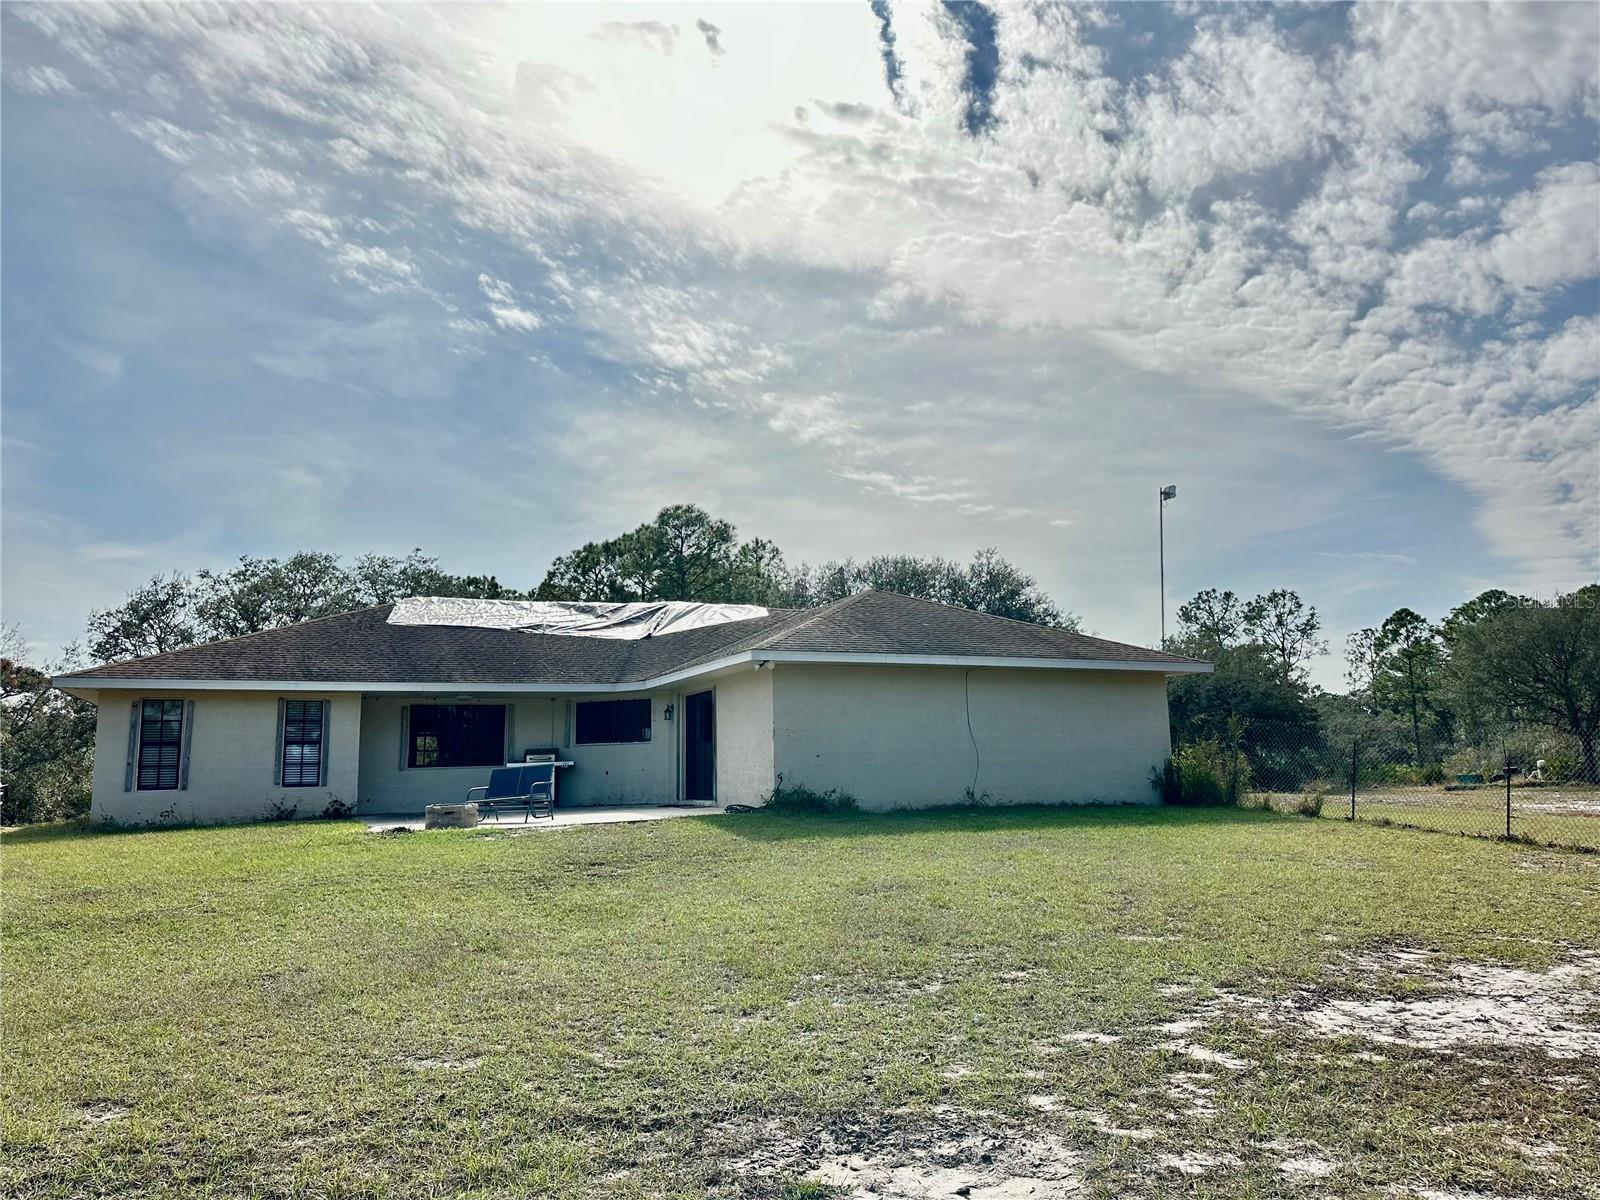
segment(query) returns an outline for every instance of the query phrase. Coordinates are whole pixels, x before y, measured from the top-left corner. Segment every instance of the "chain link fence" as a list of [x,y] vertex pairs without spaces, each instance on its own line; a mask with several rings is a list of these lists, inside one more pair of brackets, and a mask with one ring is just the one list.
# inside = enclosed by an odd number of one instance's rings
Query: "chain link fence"
[[1232,788],[1240,803],[1285,811],[1600,852],[1600,785],[1577,745],[1555,735],[1523,731],[1472,746],[1456,746],[1445,752],[1408,753],[1392,731],[1351,729],[1333,732],[1317,728],[1259,723],[1237,727],[1218,747],[1220,761],[1237,777]]

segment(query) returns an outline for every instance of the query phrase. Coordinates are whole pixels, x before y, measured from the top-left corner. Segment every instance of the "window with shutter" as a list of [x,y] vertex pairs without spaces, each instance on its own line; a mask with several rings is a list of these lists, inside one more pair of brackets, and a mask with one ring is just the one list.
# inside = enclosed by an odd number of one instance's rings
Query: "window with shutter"
[[324,700],[286,700],[283,705],[283,725],[281,743],[280,779],[282,787],[315,787],[321,785],[324,756],[323,734],[324,726]]
[[184,702],[180,700],[145,700],[141,703],[136,771],[136,786],[138,790],[175,790],[179,788],[183,733]]

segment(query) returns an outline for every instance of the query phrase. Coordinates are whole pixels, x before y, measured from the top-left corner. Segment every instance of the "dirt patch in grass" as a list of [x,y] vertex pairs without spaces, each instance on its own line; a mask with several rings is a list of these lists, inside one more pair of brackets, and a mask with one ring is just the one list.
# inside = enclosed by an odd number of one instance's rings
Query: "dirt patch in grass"
[[1160,1048],[1171,1050],[1201,1062],[1221,1066],[1229,1070],[1242,1071],[1252,1067],[1256,1064],[1245,1058],[1191,1043],[1178,1041],[1162,1043]]
[[930,1119],[891,1115],[843,1118],[799,1132],[777,1121],[733,1123],[716,1130],[710,1140],[728,1145],[727,1172],[713,1196],[793,1196],[803,1184],[826,1187],[829,1195],[892,1200],[925,1200],[930,1197],[965,1197],[969,1200],[1071,1200],[1088,1194],[1080,1168],[1084,1157],[1052,1135],[1008,1122],[995,1116],[941,1108]]
[[1193,1117],[1211,1117],[1219,1110],[1214,1102],[1215,1090],[1210,1084],[1216,1078],[1212,1073],[1196,1071],[1192,1072],[1176,1072],[1166,1079],[1165,1094],[1185,1115]]
[[[1600,1058],[1600,951],[1569,950],[1566,960],[1546,970],[1445,958],[1417,949],[1388,949],[1351,956],[1339,965],[1341,990],[1355,994],[1330,995],[1326,990],[1299,989],[1276,1001],[1234,992],[1221,992],[1185,1018],[1156,1027],[1165,1033],[1192,1033],[1230,1014],[1243,1012],[1268,1024],[1290,1026],[1319,1038],[1351,1038],[1445,1053],[1480,1048],[1533,1050],[1555,1059]],[[1168,1042],[1162,1046],[1216,1064],[1233,1067],[1227,1056],[1187,1042]]]
[[475,1070],[481,1063],[481,1058],[472,1056],[452,1057],[408,1056],[403,1061],[404,1065],[413,1069],[429,1071],[464,1072]]
[[100,1125],[124,1119],[130,1115],[130,1109],[123,1105],[108,1101],[102,1101],[83,1105],[79,1110],[80,1120],[87,1125]]
[[1502,965],[1456,961],[1437,964],[1416,961],[1357,963],[1358,968],[1390,970],[1399,965],[1405,978],[1422,981],[1427,990],[1422,996],[1331,999],[1300,1014],[1303,1029],[1327,1037],[1357,1036],[1369,1040],[1431,1050],[1451,1050],[1474,1045],[1515,1046],[1538,1050],[1553,1058],[1600,1057],[1600,1027],[1593,1019],[1600,1010],[1600,953],[1576,952],[1566,962],[1541,972]]
[[1235,1156],[1227,1154],[1208,1154],[1192,1151],[1177,1155],[1162,1155],[1157,1160],[1162,1167],[1186,1176],[1198,1176],[1238,1166],[1240,1160]]
[[1294,1179],[1314,1180],[1326,1178],[1337,1170],[1337,1164],[1327,1159],[1311,1154],[1303,1154],[1281,1160],[1277,1169],[1287,1177]]

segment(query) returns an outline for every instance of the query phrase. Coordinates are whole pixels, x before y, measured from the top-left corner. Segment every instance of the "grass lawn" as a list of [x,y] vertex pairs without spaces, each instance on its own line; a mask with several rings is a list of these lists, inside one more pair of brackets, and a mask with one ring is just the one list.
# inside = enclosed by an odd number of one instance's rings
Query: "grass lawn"
[[[903,1195],[954,1194],[960,1173],[990,1171],[970,1197],[1033,1196],[1594,1196],[1600,1167],[1600,977],[1600,857],[1239,809],[956,811],[842,819],[734,816],[545,832],[368,834],[354,822],[110,834],[60,828],[13,831],[0,838],[4,904],[2,1193],[7,1196],[799,1196],[831,1194],[823,1180],[897,1178]],[[1503,979],[1514,1022],[1440,1019]],[[1012,1190],[983,1190],[1026,1147]]]

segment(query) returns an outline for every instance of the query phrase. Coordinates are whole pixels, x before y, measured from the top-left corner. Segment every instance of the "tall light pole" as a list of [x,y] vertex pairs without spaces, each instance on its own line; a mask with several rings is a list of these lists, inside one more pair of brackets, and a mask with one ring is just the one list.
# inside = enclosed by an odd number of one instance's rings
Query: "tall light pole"
[[1164,546],[1164,511],[1165,503],[1175,498],[1177,493],[1176,484],[1161,487],[1158,494],[1158,523],[1161,605],[1161,647],[1165,642],[1165,599]]

